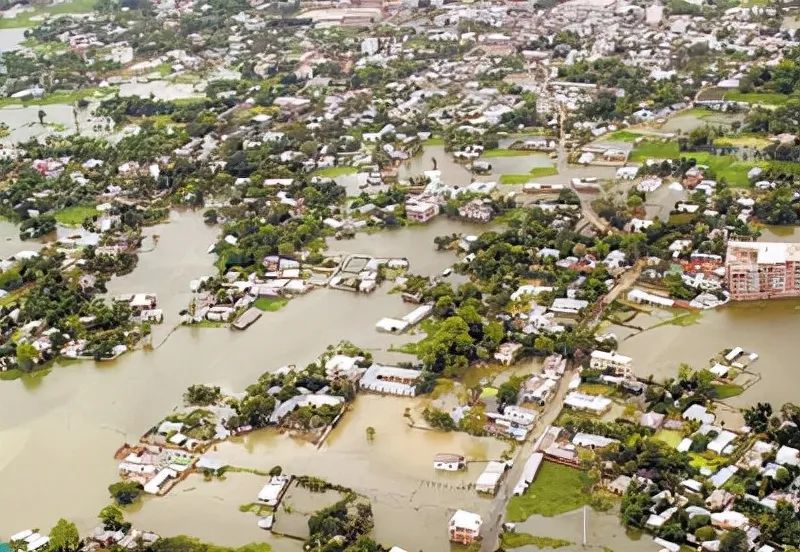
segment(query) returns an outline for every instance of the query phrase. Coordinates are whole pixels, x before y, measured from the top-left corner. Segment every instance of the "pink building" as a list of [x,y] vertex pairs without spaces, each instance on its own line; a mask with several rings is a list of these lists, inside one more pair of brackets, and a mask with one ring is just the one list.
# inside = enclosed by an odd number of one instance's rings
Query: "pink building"
[[421,223],[425,223],[435,217],[439,212],[439,206],[435,203],[420,201],[410,201],[405,204],[406,214],[408,220]]
[[764,242],[749,242],[729,241],[725,264],[727,285],[733,300],[753,300],[800,296],[800,243]]

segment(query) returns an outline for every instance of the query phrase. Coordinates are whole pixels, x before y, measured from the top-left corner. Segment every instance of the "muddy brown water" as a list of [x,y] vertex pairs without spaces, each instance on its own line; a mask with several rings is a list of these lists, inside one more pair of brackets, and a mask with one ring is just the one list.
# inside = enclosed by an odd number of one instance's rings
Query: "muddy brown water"
[[[263,372],[288,364],[305,365],[332,343],[345,339],[374,350],[388,362],[397,361],[399,356],[381,352],[415,338],[378,333],[373,326],[383,316],[399,316],[411,310],[387,284],[370,296],[320,288],[293,300],[279,312],[266,314],[247,331],[181,327],[159,345],[189,298],[188,280],[213,272],[213,256],[206,252],[218,229],[205,227],[199,213],[174,213],[171,222],[146,231],[160,236],[154,250],[142,252],[136,271],[109,283],[109,293],[144,291],[157,293],[168,321],[156,330],[155,351],[138,350],[109,363],[73,362],[54,367],[48,374],[1,383],[0,400],[5,409],[0,421],[0,486],[8,498],[0,509],[0,535],[11,534],[27,527],[50,528],[60,516],[70,517],[84,530],[94,527],[97,513],[109,500],[106,486],[117,479],[114,452],[121,443],[135,439],[177,404],[187,386],[201,381],[239,392]],[[320,475],[362,489],[376,499],[377,536],[391,541],[403,531],[387,521],[407,510],[438,531],[437,542],[444,537],[442,490],[434,486],[415,490],[422,480],[433,479],[432,455],[438,452],[461,452],[469,456],[498,457],[505,446],[499,442],[409,429],[405,438],[397,430],[403,428],[405,406],[415,406],[415,402],[362,396],[322,450],[266,430],[245,438],[243,446],[232,444],[221,447],[238,463],[261,467],[281,464],[293,472]],[[238,512],[239,504],[251,502],[263,483],[258,481],[230,498],[232,510],[218,503],[216,485],[199,480],[182,485],[164,499],[149,499],[130,519],[166,534],[188,532],[224,544],[239,544],[264,537],[252,515]],[[340,249],[353,252],[371,247],[369,253],[404,254],[417,272],[436,274],[453,262],[455,255],[435,251],[432,241],[436,235],[464,230],[459,222],[442,219],[426,225],[336,243]],[[469,505],[479,497],[458,489],[451,506]],[[431,549],[428,532],[418,532],[410,545]],[[376,443],[367,448],[365,425],[376,427]],[[242,531],[234,531],[223,522],[229,518],[241,521]],[[431,501],[440,509],[435,522],[427,519]],[[159,515],[163,507],[174,513]]]

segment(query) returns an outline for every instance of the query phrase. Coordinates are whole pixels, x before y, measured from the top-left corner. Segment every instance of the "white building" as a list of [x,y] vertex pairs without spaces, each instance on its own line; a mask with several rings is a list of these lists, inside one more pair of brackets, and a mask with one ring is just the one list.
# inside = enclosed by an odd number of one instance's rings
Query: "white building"
[[632,372],[632,358],[613,352],[608,352],[596,350],[591,353],[590,368],[597,370],[612,370],[615,375],[621,376],[626,378],[630,376]]

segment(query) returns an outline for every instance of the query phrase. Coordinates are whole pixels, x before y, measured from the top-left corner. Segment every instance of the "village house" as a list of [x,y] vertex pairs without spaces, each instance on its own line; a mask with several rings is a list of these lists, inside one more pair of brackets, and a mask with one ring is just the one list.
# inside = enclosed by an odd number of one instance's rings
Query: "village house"
[[377,393],[412,397],[416,395],[416,385],[421,375],[420,371],[416,370],[383,365],[374,363],[366,370],[359,383],[360,388]]
[[473,199],[464,205],[458,208],[458,213],[460,217],[479,222],[486,222],[490,221],[494,214],[491,204],[486,201],[478,199]]
[[507,366],[512,364],[515,360],[518,353],[522,348],[522,344],[513,342],[507,342],[500,345],[497,352],[494,353],[494,358],[502,364]]

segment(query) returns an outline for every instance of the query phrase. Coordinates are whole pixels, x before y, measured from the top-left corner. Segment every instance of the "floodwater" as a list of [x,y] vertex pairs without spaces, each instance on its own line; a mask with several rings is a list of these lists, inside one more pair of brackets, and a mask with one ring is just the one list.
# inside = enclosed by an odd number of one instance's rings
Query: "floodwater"
[[[404,415],[405,409],[414,407],[425,400],[364,395],[357,398],[351,408],[320,449],[311,444],[268,429],[220,445],[214,455],[227,464],[266,471],[279,464],[286,473],[309,474],[349,487],[370,498],[376,518],[375,537],[378,541],[412,550],[447,550],[446,524],[453,510],[459,506],[485,515],[491,502],[464,486],[475,481],[483,468],[483,461],[499,458],[506,445],[493,438],[477,438],[458,432],[445,433],[410,428]],[[221,544],[238,545],[264,537],[264,532],[257,528],[253,514],[240,514],[237,509],[240,504],[253,502],[266,478],[253,476],[248,484],[237,491],[234,499],[213,484],[209,486],[199,478],[185,482],[166,497],[152,500],[131,518],[137,525],[162,531],[195,533]],[[459,453],[474,461],[465,472],[436,472],[432,466],[433,455],[440,452]],[[218,510],[225,506],[224,527],[202,522],[202,514],[191,514]],[[366,440],[366,427],[376,429],[373,442]],[[182,494],[192,497],[192,501],[184,500]],[[182,493],[182,486],[194,488]],[[408,526],[418,528],[412,532],[407,531]],[[219,504],[219,496],[227,497]]]
[[[107,485],[117,480],[114,452],[124,441],[132,442],[178,403],[187,386],[201,381],[239,392],[262,373],[287,364],[305,365],[330,345],[346,339],[376,352],[380,359],[392,360],[392,355],[380,352],[412,338],[376,332],[374,325],[381,317],[402,315],[410,310],[388,283],[370,296],[322,288],[293,300],[279,312],[267,313],[244,333],[222,328],[179,328],[153,351],[137,350],[110,363],[74,362],[54,367],[48,374],[0,383],[0,402],[5,409],[0,421],[0,488],[15,490],[0,508],[0,535],[11,534],[27,527],[50,528],[60,516],[72,518],[83,531],[94,527],[98,511],[109,502]],[[266,430],[245,438],[243,447],[231,444],[220,448],[245,465],[284,465],[287,470],[330,476],[331,480],[374,492],[379,539],[402,541],[402,528],[389,521],[404,511],[430,530],[413,533],[427,550],[425,538],[443,539],[444,506],[470,506],[475,493],[458,490],[455,496],[419,482],[436,477],[429,469],[432,453],[462,450],[471,457],[499,455],[501,443],[407,429],[395,442],[395,425],[403,423],[404,400],[362,396],[320,452]],[[216,229],[203,227],[200,213],[175,213],[171,224],[153,228],[160,237],[154,251],[142,253],[136,271],[109,284],[112,292],[149,291],[157,293],[166,315],[165,329],[174,324],[176,312],[187,302],[189,279],[212,272],[213,257],[206,252]],[[211,502],[199,500],[195,511],[191,479],[163,500],[150,500],[133,518],[167,534],[193,529],[184,524],[196,519],[197,534],[220,543],[240,538],[246,541],[265,534],[257,530],[252,514],[230,513],[212,484],[208,493]],[[453,263],[453,254],[436,252],[431,240],[435,235],[460,231],[459,222],[443,220],[432,225],[371,235],[361,241],[341,242],[343,248],[355,253],[354,245],[408,256],[412,271],[434,273]],[[239,535],[220,520],[242,515],[242,526],[253,530]],[[242,496],[235,492],[230,507],[250,501],[260,488],[257,483]],[[376,442],[365,448],[365,425],[376,427]],[[158,508],[170,511],[175,524],[159,521]],[[413,236],[407,251],[401,251],[406,230]],[[209,514],[210,504],[220,508],[220,514]]]
[[[582,509],[552,517],[534,516],[524,522],[515,524],[517,532],[570,541],[570,545],[558,549],[564,551],[583,551],[587,550],[601,552],[612,549],[616,552],[643,552],[656,551],[661,548],[654,543],[651,537],[644,535],[639,538],[629,535],[621,524],[616,512],[599,512],[586,508],[586,545],[583,547],[584,525],[584,515]],[[522,552],[533,551],[535,547],[530,546],[517,549]]]
[[800,18],[795,15],[787,15],[783,17],[781,28],[783,30],[795,30],[800,28]]
[[28,29],[24,28],[9,28],[5,29],[0,29],[0,53],[7,52],[19,49],[20,45],[25,39],[24,33]]
[[120,85],[119,94],[122,97],[136,96],[144,98],[153,97],[158,100],[170,101],[174,100],[201,97],[205,95],[203,91],[198,89],[198,85],[183,83],[176,83],[163,80],[154,80],[147,82],[127,82]]
[[38,251],[42,246],[41,242],[33,240],[22,241],[19,237],[19,226],[5,219],[0,218],[0,259],[4,259],[23,251],[27,250],[32,251]]
[[729,126],[734,122],[744,120],[744,114],[740,113],[722,113],[710,112],[701,117],[694,113],[690,112],[670,117],[659,129],[665,132],[688,133],[697,128],[703,127],[707,125],[716,126]]
[[687,191],[682,189],[678,190],[673,190],[668,183],[664,182],[656,191],[647,194],[645,204],[646,218],[653,219],[656,217],[663,221],[669,219],[670,213],[674,208],[676,203],[687,198]]
[[[187,248],[186,237],[191,236],[192,243],[201,249],[204,243],[206,248],[217,241],[219,228],[205,224],[199,212],[183,212],[173,211],[170,215],[170,222],[143,229],[144,238],[137,266],[132,273],[111,280],[107,285],[108,295],[112,296],[129,293],[155,293],[158,298],[158,308],[163,310],[165,321],[160,325],[153,325],[153,344],[158,345],[178,322],[178,313],[189,306],[191,298],[189,283],[192,279],[214,274],[215,269],[212,265],[216,258],[213,254],[199,255],[193,247]],[[169,265],[165,267],[165,260],[169,260]]]
[[[619,347],[620,353],[633,357],[638,374],[645,377],[652,374],[658,379],[676,376],[679,363],[685,362],[696,368],[708,367],[710,359],[724,349],[738,346],[747,351],[757,352],[760,358],[749,367],[751,371],[761,375],[761,379],[742,394],[725,401],[734,406],[745,406],[760,401],[771,402],[776,408],[787,402],[797,402],[797,387],[785,383],[796,379],[795,363],[790,360],[795,357],[794,340],[800,330],[800,300],[774,300],[731,303],[718,309],[702,312],[698,322],[686,327],[666,323],[621,341]],[[630,323],[639,326],[638,316]]]
[[[0,143],[12,144],[29,140],[33,138],[42,138],[54,134],[58,134],[64,136],[76,133],[76,124],[75,113],[72,105],[64,104],[48,104],[50,105],[8,106],[0,108],[0,119],[8,125],[10,132],[8,136],[0,139]],[[94,111],[98,104],[94,101],[88,108],[77,110],[77,119],[81,135],[90,136],[99,136],[105,133],[109,124],[105,118],[98,118],[94,116]],[[45,111],[44,124],[40,123],[38,114],[40,110]]]
[[445,184],[453,186],[465,186],[474,180],[466,165],[456,161],[452,154],[446,151],[444,145],[430,145],[423,147],[419,154],[401,164],[398,173],[398,178],[402,180],[423,175],[424,171],[434,170],[434,164],[442,173],[442,180]]
[[445,251],[430,255],[419,255],[419,251],[435,247],[433,241],[435,237],[454,233],[479,234],[488,230],[492,225],[457,221],[440,216],[425,224],[414,225],[403,228],[384,230],[379,233],[358,233],[354,238],[347,240],[336,240],[332,238],[327,239],[328,252],[361,253],[377,257],[405,257],[411,259],[410,273],[426,275],[435,275],[458,260],[455,252]]
[[800,242],[800,226],[777,226],[768,225],[759,228],[761,234],[758,239],[758,241],[767,242],[773,241],[780,242],[790,242],[795,243]]

